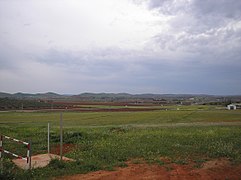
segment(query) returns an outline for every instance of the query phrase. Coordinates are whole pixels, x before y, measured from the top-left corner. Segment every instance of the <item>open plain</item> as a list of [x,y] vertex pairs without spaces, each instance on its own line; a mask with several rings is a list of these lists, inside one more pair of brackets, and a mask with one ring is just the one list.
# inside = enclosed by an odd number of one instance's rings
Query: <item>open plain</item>
[[[200,105],[184,106],[154,106],[138,107],[91,105],[87,106],[92,109],[90,112],[85,112],[73,110],[62,110],[63,116],[64,138],[64,156],[74,159],[74,162],[63,162],[53,159],[47,167],[34,169],[30,171],[25,171],[18,168],[10,161],[11,157],[6,155],[4,159],[4,170],[1,178],[10,179],[14,178],[19,179],[44,179],[48,178],[89,179],[112,179],[115,177],[121,179],[129,178],[138,179],[144,178],[155,179],[161,179],[165,176],[169,179],[188,178],[195,177],[200,179],[207,178],[211,179],[215,177],[222,179],[228,178],[237,179],[240,177],[241,149],[241,110],[228,111],[224,107]],[[43,154],[47,153],[47,122],[51,125],[50,135],[51,153],[59,154],[59,128],[60,112],[52,110],[24,112],[14,111],[0,112],[0,118],[1,134],[32,142],[32,155]],[[5,140],[4,147],[16,153],[24,155],[25,151],[24,147],[12,143]],[[217,162],[216,168],[204,168],[213,161]],[[124,111],[117,111],[111,109],[127,109]],[[222,170],[226,176],[219,177]],[[103,112],[97,109],[105,109]],[[81,108],[86,108],[84,104]],[[151,108],[151,110],[142,110]],[[75,174],[79,175],[71,176]]]

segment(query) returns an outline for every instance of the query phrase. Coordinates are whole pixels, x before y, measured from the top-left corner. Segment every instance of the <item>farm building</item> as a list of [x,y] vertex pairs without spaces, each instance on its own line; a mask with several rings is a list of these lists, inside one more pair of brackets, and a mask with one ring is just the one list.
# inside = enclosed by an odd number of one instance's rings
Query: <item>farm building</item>
[[230,110],[232,110],[241,109],[241,104],[229,104],[228,106],[227,104],[227,109]]

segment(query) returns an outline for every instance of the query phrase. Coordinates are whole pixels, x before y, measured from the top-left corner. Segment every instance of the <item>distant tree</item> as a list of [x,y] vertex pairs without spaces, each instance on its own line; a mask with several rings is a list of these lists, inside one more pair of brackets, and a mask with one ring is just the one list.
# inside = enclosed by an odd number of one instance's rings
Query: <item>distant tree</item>
[[225,106],[226,106],[232,103],[231,99],[229,99],[225,101]]

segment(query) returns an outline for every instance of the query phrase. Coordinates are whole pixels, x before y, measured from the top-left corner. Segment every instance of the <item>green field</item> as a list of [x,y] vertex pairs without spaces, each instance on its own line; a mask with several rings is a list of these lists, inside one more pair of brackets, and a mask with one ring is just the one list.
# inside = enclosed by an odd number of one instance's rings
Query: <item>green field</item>
[[[18,169],[6,158],[4,159],[5,169],[1,175],[0,179],[11,179],[15,177],[17,179],[43,179],[66,174],[84,173],[101,169],[111,170],[117,166],[126,166],[125,162],[130,159],[134,163],[140,159],[149,163],[154,163],[163,164],[159,158],[166,157],[177,163],[202,162],[212,158],[227,157],[235,163],[241,163],[241,110],[231,111],[225,110],[219,107],[209,106],[181,106],[178,111],[176,106],[171,106],[167,111],[163,110],[139,112],[63,112],[64,132],[64,143],[77,145],[73,150],[65,154],[65,156],[75,159],[77,162],[65,163],[57,161],[52,161],[48,167],[37,169],[30,171],[25,171]],[[31,140],[33,145],[33,154],[46,153],[47,149],[47,123],[51,123],[51,142],[52,146],[58,144],[59,140],[59,126],[60,112],[0,112],[0,133],[26,141]],[[17,148],[11,142],[7,142],[6,147],[10,148],[18,153],[23,153],[23,147]]]

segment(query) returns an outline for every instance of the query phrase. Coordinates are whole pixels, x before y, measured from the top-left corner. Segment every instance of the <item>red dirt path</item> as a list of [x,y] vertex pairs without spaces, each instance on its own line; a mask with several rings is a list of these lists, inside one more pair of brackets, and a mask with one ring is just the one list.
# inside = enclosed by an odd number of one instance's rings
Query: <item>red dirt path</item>
[[88,180],[130,180],[138,180],[142,179],[155,180],[183,180],[181,179],[190,180],[196,179],[203,180],[214,180],[212,179],[220,180],[224,180],[228,179],[235,180],[241,180],[241,165],[232,165],[230,161],[225,158],[221,159],[209,161],[203,164],[201,168],[195,168],[193,163],[189,163],[188,165],[166,164],[162,166],[157,165],[139,164],[134,164],[128,163],[128,167],[124,168],[117,168],[116,171],[99,171],[93,172],[86,174],[79,174],[71,176],[67,176],[55,178],[55,179],[60,180],[77,180],[81,179]]

